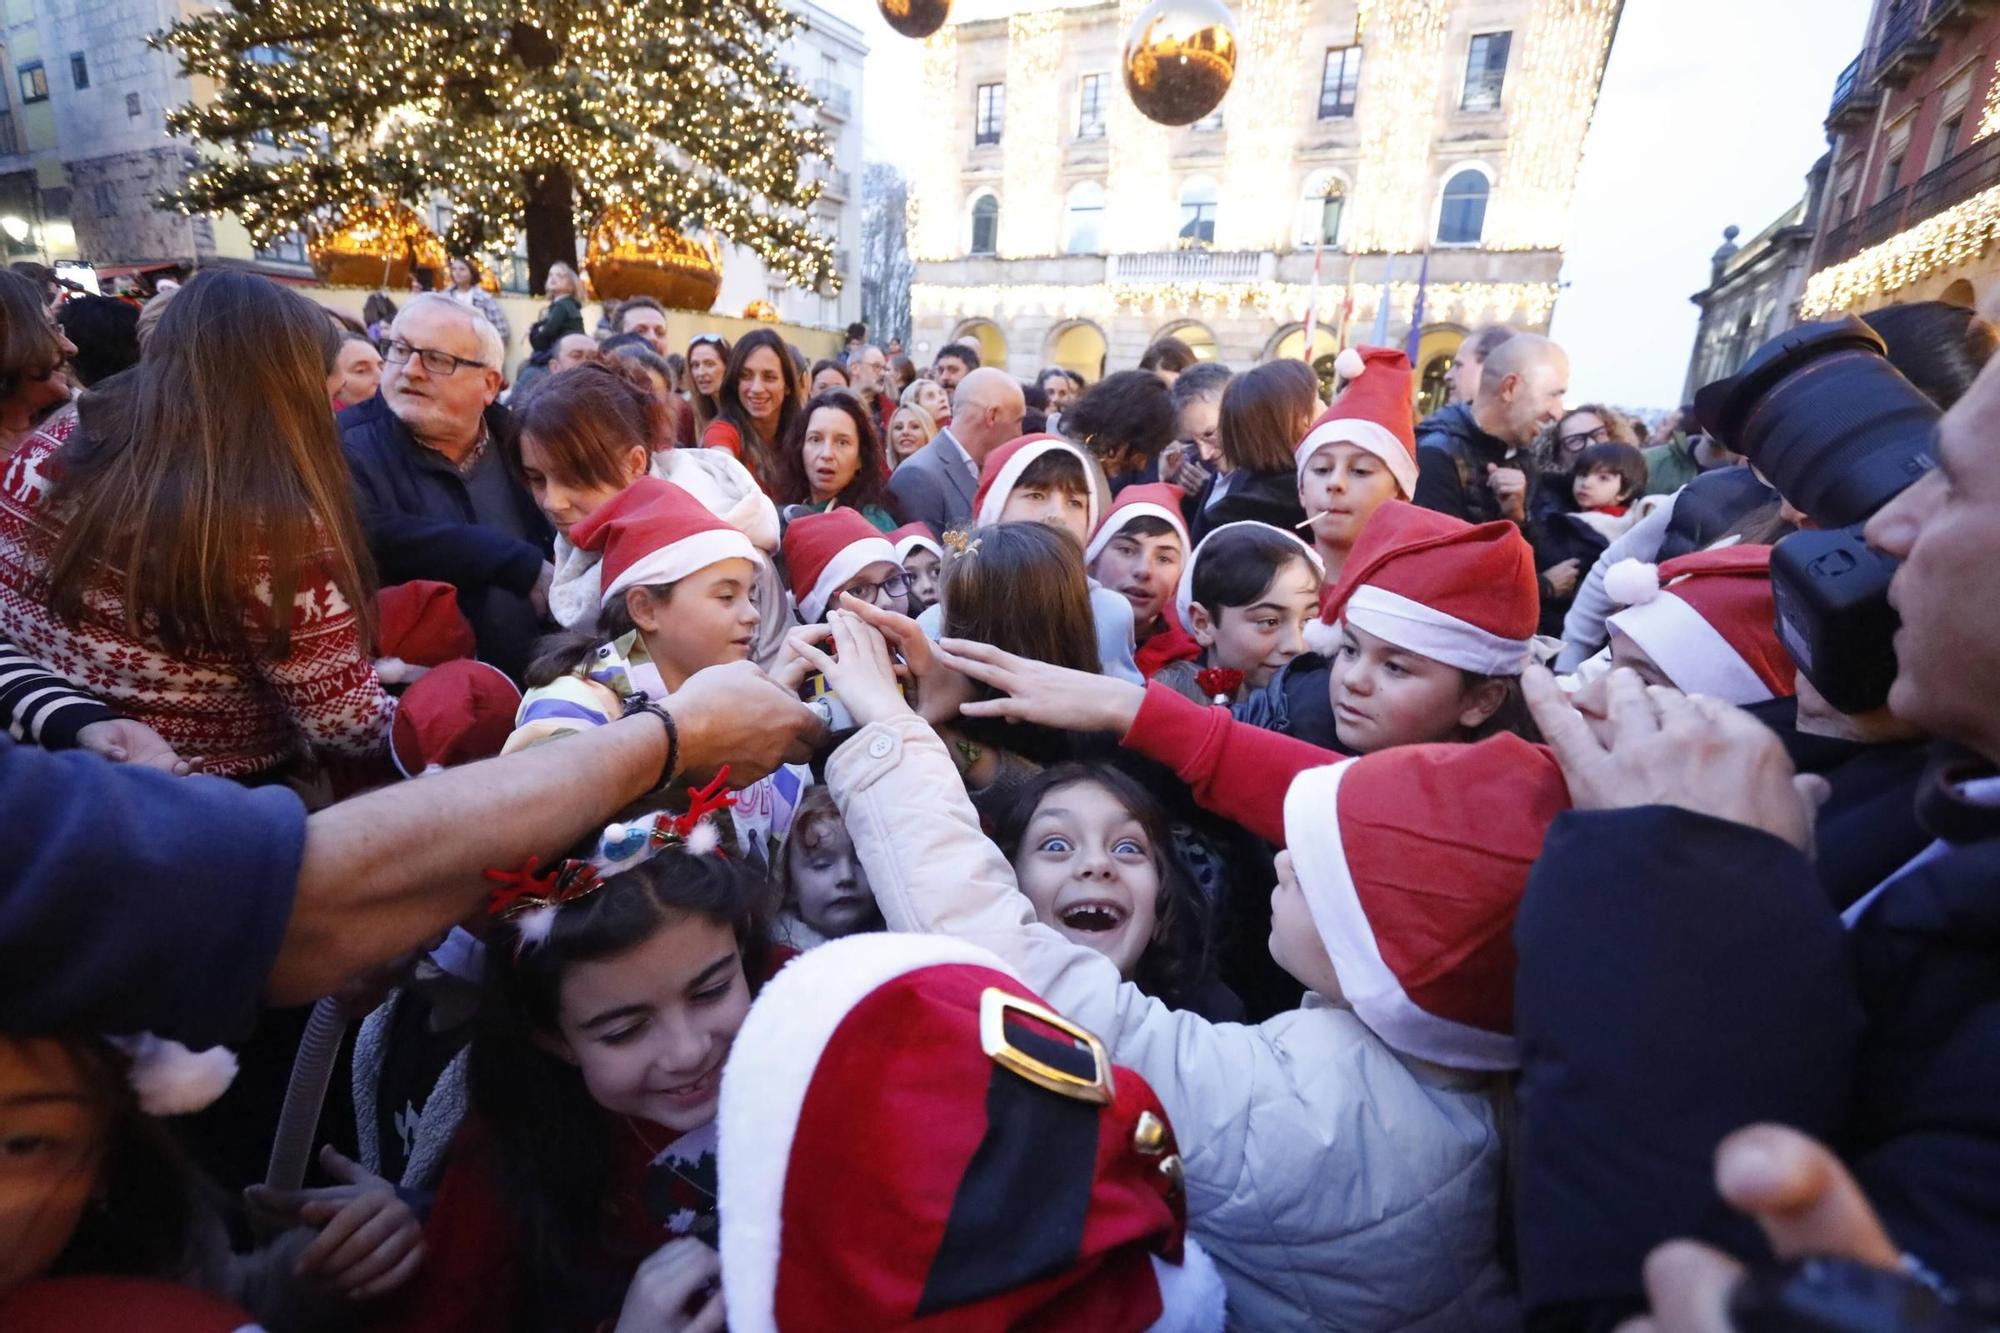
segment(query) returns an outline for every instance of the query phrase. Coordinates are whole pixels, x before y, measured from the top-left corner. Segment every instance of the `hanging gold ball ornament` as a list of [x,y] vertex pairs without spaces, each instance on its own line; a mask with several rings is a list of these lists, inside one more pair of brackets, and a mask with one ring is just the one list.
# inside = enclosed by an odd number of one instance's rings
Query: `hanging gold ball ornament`
[[742,319],[775,323],[778,319],[778,313],[775,307],[767,301],[758,299],[747,304],[743,311]]
[[442,241],[414,210],[399,202],[390,201],[348,206],[331,221],[310,226],[307,238],[308,257],[320,281],[328,286],[357,287],[395,291],[407,290],[412,275],[428,279],[430,289],[437,289],[448,277],[446,252]]
[[1135,107],[1152,121],[1171,126],[1188,125],[1211,113],[1231,87],[1237,60],[1237,41],[1233,20],[1221,0],[1154,0],[1138,13],[1124,47],[1123,66],[1126,89]]
[[666,308],[707,312],[720,292],[722,257],[714,241],[691,239],[629,203],[615,203],[604,210],[589,234],[585,264],[591,289],[597,299],[614,301],[642,295],[657,299]]
[[878,0],[879,12],[891,28],[904,37],[919,39],[928,37],[944,25],[950,14],[951,0]]

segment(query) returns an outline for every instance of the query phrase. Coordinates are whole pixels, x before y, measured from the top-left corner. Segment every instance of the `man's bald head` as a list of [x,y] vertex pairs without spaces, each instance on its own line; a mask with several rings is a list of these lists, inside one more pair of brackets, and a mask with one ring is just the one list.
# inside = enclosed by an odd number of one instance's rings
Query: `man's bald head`
[[959,382],[953,399],[951,432],[975,462],[982,461],[986,454],[1020,435],[1025,409],[1025,397],[1021,385],[1008,374],[995,368],[983,367],[971,371]]
[[1523,333],[1506,340],[1487,354],[1473,411],[1480,429],[1518,448],[1527,448],[1541,431],[1561,418],[1568,387],[1569,359],[1561,347],[1543,335]]

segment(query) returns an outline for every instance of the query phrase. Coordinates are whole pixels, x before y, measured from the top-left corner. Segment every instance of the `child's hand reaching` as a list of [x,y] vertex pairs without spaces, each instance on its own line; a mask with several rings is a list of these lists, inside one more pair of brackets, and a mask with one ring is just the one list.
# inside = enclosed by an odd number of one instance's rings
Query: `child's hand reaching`
[[719,1333],[725,1327],[718,1255],[700,1240],[682,1237],[663,1246],[640,1264],[627,1291],[614,1333]]
[[843,593],[841,605],[881,632],[904,662],[916,693],[915,706],[917,713],[931,726],[941,726],[958,718],[960,706],[974,696],[971,681],[946,664],[915,619],[889,611],[863,600]]
[[348,1300],[361,1301],[391,1293],[416,1273],[424,1256],[423,1228],[412,1211],[386,1181],[326,1145],[319,1156],[324,1169],[343,1183],[334,1187],[281,1191],[255,1185],[246,1190],[246,1199],[259,1215],[318,1229],[319,1233],[299,1256],[293,1273],[332,1288]]
[[987,716],[1074,730],[1108,732],[1122,735],[1131,729],[1144,700],[1144,687],[1110,677],[1095,675],[1011,654],[987,644],[969,640],[944,639],[938,646],[948,666],[1003,693],[1006,697],[967,703],[961,710],[965,716]]
[[912,714],[898,687],[894,659],[882,634],[848,610],[836,610],[828,613],[836,656],[829,657],[819,648],[799,640],[791,645],[811,666],[824,674],[828,684],[859,727],[900,715]]
[[795,695],[799,693],[814,668],[795,648],[798,643],[813,644],[827,641],[831,635],[831,626],[823,624],[797,626],[788,632],[779,652],[769,671],[770,679]]

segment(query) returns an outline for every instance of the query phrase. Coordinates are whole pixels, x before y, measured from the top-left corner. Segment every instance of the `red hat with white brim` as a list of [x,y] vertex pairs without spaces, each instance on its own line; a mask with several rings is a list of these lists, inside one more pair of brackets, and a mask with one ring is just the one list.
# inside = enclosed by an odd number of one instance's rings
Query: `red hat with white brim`
[[827,1333],[922,1326],[963,1330],[1167,1330],[1220,1333],[1225,1293],[1213,1265],[1186,1233],[1181,1161],[1163,1106],[1142,1077],[1112,1063],[1097,1039],[1049,1010],[998,957],[970,943],[938,935],[877,933],[836,940],[793,959],[763,988],[733,1042],[718,1098],[720,1254],[728,1327],[735,1333]]
[[512,732],[523,693],[505,673],[489,664],[472,659],[459,659],[434,668],[403,691],[391,726],[390,755],[398,771],[406,778],[498,755]]
[[781,546],[800,617],[807,623],[818,622],[834,595],[869,565],[883,561],[896,566],[900,574],[901,556],[887,538],[856,510],[843,508],[797,517],[786,527]]
[[1631,639],[1683,693],[1707,695],[1737,707],[1796,694],[1796,665],[1777,637],[1770,573],[1771,546],[1741,544],[1691,553],[1656,567],[1634,560],[1619,561],[1605,573],[1605,594],[1627,607],[1607,617],[1607,625]]
[[1349,347],[1336,358],[1336,369],[1349,385],[1313,425],[1295,449],[1295,468],[1301,481],[1309,461],[1320,448],[1337,443],[1353,444],[1380,459],[1398,483],[1400,495],[1407,499],[1415,494],[1418,473],[1412,413],[1412,370],[1406,354],[1402,350],[1372,347]]
[[1512,1025],[1515,958],[1512,929],[1529,874],[1549,826],[1570,804],[1563,774],[1547,750],[1504,733],[1479,743],[1402,746],[1305,772],[1293,780],[1284,799],[1285,832],[1295,874],[1346,1001],[1377,1036],[1400,1052],[1457,1069],[1506,1070],[1520,1063]]
[[1074,457],[1082,468],[1084,488],[1088,495],[1087,529],[1095,529],[1099,518],[1097,492],[1092,483],[1092,462],[1083,447],[1063,437],[1051,434],[1037,434],[1019,437],[998,448],[985,459],[973,501],[972,522],[976,527],[998,523],[1013,490],[1030,464],[1051,452],[1064,452]]
[[658,477],[643,476],[572,529],[569,538],[579,550],[602,551],[600,606],[608,605],[632,586],[671,584],[725,559],[740,558],[756,563],[760,557],[747,536],[712,513],[689,492]]
[[938,538],[928,524],[921,522],[913,522],[894,529],[885,535],[894,547],[898,562],[907,561],[912,551],[921,548],[929,551],[941,560],[945,552]]
[[1318,575],[1323,578],[1325,571],[1323,559],[1314,547],[1300,539],[1297,534],[1256,520],[1241,520],[1223,524],[1209,531],[1195,547],[1184,563],[1176,592],[1175,605],[1180,625],[1189,625],[1189,614],[1194,601],[1193,592],[1196,567],[1212,541],[1221,534],[1248,529],[1255,529],[1284,538],[1297,547]]
[[1177,537],[1184,558],[1192,544],[1180,507],[1184,492],[1176,485],[1158,482],[1129,485],[1121,491],[1086,545],[1086,564],[1095,560],[1108,543],[1135,520],[1150,517],[1166,522]]

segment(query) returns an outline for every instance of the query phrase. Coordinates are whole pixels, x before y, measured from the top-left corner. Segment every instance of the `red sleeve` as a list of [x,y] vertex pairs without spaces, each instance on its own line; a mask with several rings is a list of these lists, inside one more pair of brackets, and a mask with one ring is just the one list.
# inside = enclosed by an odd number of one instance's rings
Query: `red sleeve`
[[1284,845],[1283,801],[1292,779],[1305,770],[1342,761],[1346,757],[1285,735],[1235,720],[1226,707],[1198,705],[1166,685],[1149,682],[1141,708],[1121,744],[1170,767],[1189,785],[1198,804],[1280,847]]
[[719,419],[710,422],[701,438],[701,446],[724,449],[740,461],[742,457],[742,448],[740,435],[736,428],[726,421]]
[[512,1317],[513,1239],[503,1206],[492,1188],[489,1142],[476,1125],[468,1122],[460,1131],[424,1229],[425,1255],[417,1275],[400,1291],[384,1301],[380,1316],[369,1326],[373,1333],[483,1333],[508,1327]]

